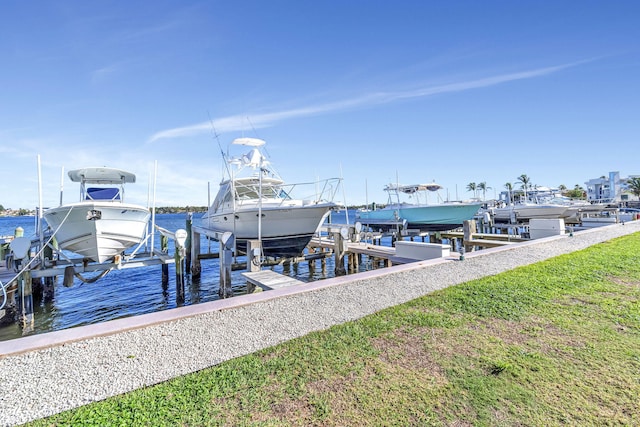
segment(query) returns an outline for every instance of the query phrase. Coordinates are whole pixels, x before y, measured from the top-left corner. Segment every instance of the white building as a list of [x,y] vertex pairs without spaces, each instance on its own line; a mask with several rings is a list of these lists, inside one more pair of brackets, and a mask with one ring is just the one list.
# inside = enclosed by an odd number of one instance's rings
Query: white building
[[623,201],[627,201],[637,198],[627,191],[627,180],[631,178],[635,178],[639,175],[632,175],[627,178],[620,178],[619,171],[614,172],[609,172],[608,178],[604,176],[585,182],[587,190],[587,200],[592,202],[611,203],[617,203]]

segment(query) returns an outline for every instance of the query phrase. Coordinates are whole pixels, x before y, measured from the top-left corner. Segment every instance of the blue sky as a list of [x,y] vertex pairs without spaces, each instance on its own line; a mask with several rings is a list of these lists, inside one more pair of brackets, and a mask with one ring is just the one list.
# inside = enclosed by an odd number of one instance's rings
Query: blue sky
[[[640,3],[636,1],[405,1],[345,0],[123,1],[4,1],[0,3],[0,149],[3,177],[0,186],[0,204],[7,208],[38,206],[37,159],[40,155],[44,206],[58,204],[61,169],[108,165],[137,173],[138,183],[127,188],[127,201],[146,204],[157,164],[156,205],[206,205],[208,182],[214,193],[222,176],[219,144],[225,148],[234,137],[249,136],[265,139],[272,162],[287,182],[343,176],[346,203],[385,202],[384,184],[397,181],[406,184],[436,181],[445,187],[451,199],[467,199],[474,195],[465,189],[470,182],[487,182],[490,198],[524,173],[537,185],[571,187],[616,170],[623,176],[639,174],[640,130]],[[77,187],[65,180],[65,203],[77,200]]]

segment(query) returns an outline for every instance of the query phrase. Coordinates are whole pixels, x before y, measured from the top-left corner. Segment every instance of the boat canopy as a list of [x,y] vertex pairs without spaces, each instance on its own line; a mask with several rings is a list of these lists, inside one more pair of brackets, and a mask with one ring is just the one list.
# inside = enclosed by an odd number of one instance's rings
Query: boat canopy
[[68,175],[71,181],[94,184],[112,184],[135,183],[137,177],[133,173],[118,169],[101,167],[88,167],[69,171]]
[[237,145],[242,145],[254,147],[258,147],[262,146],[266,144],[266,141],[262,140],[262,139],[246,137],[240,137],[242,138],[237,138],[232,141],[232,144]]

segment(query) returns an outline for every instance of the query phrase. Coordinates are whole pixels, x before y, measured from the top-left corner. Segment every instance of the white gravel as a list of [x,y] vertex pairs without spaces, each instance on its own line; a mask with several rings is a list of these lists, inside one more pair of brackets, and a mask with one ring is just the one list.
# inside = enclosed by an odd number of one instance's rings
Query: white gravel
[[302,285],[303,293],[268,291],[257,300],[250,295],[231,298],[237,306],[216,308],[215,302],[210,304],[211,311],[105,336],[100,336],[19,354],[0,349],[0,425],[9,426],[30,421],[199,370],[330,326],[350,321],[446,287],[575,251],[624,235],[640,231],[640,220],[575,233],[571,236],[561,236],[533,241],[501,248],[467,253],[463,262],[452,258],[444,261],[415,263]]

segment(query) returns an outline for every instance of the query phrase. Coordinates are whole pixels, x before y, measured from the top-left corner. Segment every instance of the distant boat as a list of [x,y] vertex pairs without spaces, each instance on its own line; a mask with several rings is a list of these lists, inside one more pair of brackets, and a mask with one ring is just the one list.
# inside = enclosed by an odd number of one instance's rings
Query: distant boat
[[565,218],[571,206],[554,203],[517,203],[498,208],[492,208],[490,210],[494,220],[498,222],[510,222],[527,221],[533,219],[550,219]]
[[72,182],[80,182],[80,201],[48,209],[42,215],[54,233],[59,247],[82,256],[87,259],[101,263],[105,262],[129,248],[139,244],[145,239],[150,215],[149,208],[123,202],[125,183],[135,183],[136,174],[118,169],[99,167],[90,167],[69,171],[68,175]]
[[257,138],[238,138],[233,141],[232,145],[249,147],[250,151],[242,156],[235,158],[223,154],[227,167],[227,176],[222,180],[216,197],[201,221],[203,227],[219,233],[231,232],[235,238],[236,247],[239,252],[246,252],[247,240],[260,240],[262,244],[262,251],[265,256],[280,257],[291,257],[300,255],[333,209],[339,206],[332,201],[341,179],[333,178],[314,183],[298,184],[286,184],[272,167],[260,148],[265,145],[265,141]]
[[567,210],[563,213],[562,217],[567,221],[579,221],[583,214],[589,214],[601,212],[616,206],[616,205],[608,203],[594,203],[584,200],[575,200],[562,196],[558,196],[548,200],[548,203],[566,206]]
[[[444,202],[433,204],[428,204],[426,198],[427,192],[435,192],[442,188],[439,184],[435,183],[423,184],[404,185],[390,184],[386,185],[384,189],[388,194],[389,202],[384,208],[373,210],[364,209],[356,212],[356,221],[369,226],[381,226],[387,228],[395,224],[406,223],[406,228],[415,228],[425,231],[443,231],[455,229],[461,227],[465,221],[473,219],[480,208],[482,202]],[[400,202],[400,194],[408,195],[417,199],[415,203]],[[425,198],[423,202],[419,200],[422,194]]]

